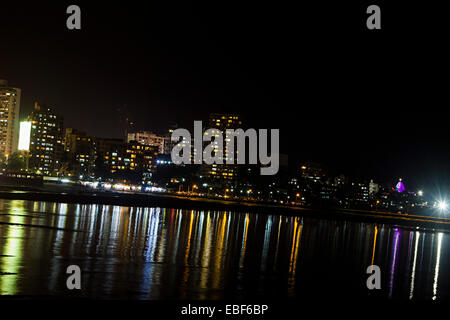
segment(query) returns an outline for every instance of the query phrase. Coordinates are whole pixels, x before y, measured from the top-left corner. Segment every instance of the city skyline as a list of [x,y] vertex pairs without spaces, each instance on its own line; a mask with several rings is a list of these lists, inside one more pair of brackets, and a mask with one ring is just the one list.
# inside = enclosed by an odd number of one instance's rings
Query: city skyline
[[[422,208],[448,207],[445,198],[441,196],[435,198],[427,189],[425,192],[412,186],[407,189],[401,179],[391,189],[392,181],[374,181],[373,177],[339,175],[320,163],[309,162],[289,163],[287,155],[276,153],[276,164],[272,157],[270,166],[275,165],[277,174],[279,170],[279,157],[283,157],[280,175],[275,174],[274,180],[260,179],[254,173],[260,170],[261,164],[214,164],[206,164],[197,161],[174,165],[174,159],[169,160],[174,144],[171,134],[175,128],[168,127],[165,133],[158,135],[150,131],[133,131],[126,118],[127,127],[124,132],[125,139],[103,138],[95,137],[75,128],[64,128],[64,118],[49,106],[35,103],[34,109],[21,125],[18,154],[14,153],[2,164],[7,176],[20,178],[22,173],[34,175],[28,178],[36,179],[35,174],[58,178],[60,182],[82,183],[85,187],[102,190],[132,190],[136,192],[157,190],[170,193],[235,200],[246,200],[277,203],[284,205],[297,205],[317,207],[371,208],[402,212],[415,211]],[[235,113],[210,113],[208,124],[209,128],[195,127],[203,137],[211,134],[218,138],[220,132],[245,126],[240,116]],[[198,146],[194,139],[190,144],[188,158],[195,159]],[[215,149],[224,155],[218,157],[229,158],[231,154],[224,144],[222,150],[217,144]],[[239,152],[248,153],[252,143],[249,138],[247,146]],[[179,145],[185,145],[184,136]],[[26,161],[17,163],[17,157]],[[237,156],[234,150],[233,160]],[[200,146],[207,145],[200,141]]]
[[[147,127],[142,130],[138,130],[131,126],[128,133],[122,131],[122,137],[118,138],[104,135],[95,138],[100,139],[119,139],[128,144],[132,140],[140,140],[138,139],[131,139],[131,137],[137,138],[143,135],[149,135],[152,137],[142,137],[140,142],[145,144],[158,145],[159,154],[166,154],[171,153],[167,151],[169,146],[173,147],[174,143],[169,142],[170,138],[167,134],[174,125],[175,121],[171,121],[168,123],[162,124],[157,128],[151,128]],[[322,159],[314,161],[325,167],[336,176],[343,174],[350,176],[359,181],[367,181],[375,179],[385,185],[396,183],[397,179],[404,177],[402,174],[394,174],[390,176],[382,176],[371,173],[355,174],[337,166],[331,165]],[[295,170],[301,166],[301,164],[312,160],[313,158],[300,157],[300,159],[293,157],[293,160],[290,166],[291,169]],[[412,179],[407,176],[407,180],[409,179],[414,190],[417,190],[427,188],[426,182],[421,184],[415,183],[414,175]],[[438,192],[445,192],[445,185],[443,184],[439,185],[435,182],[432,182]],[[218,113],[216,111],[202,116],[203,119],[210,119],[209,122],[211,125],[211,116]],[[21,120],[25,120],[32,115],[32,111],[30,114],[21,116]],[[64,131],[67,129],[73,129],[78,130],[78,128],[71,128],[64,125],[62,127]],[[2,79],[3,83],[9,85],[9,81]],[[149,143],[147,142],[155,138],[155,143]],[[86,136],[96,137],[88,132]],[[19,88],[13,88],[20,91],[20,95],[23,91]],[[16,145],[19,143],[18,139],[12,139],[18,142],[14,144]],[[39,105],[36,101],[33,106]],[[24,108],[19,109],[24,113]],[[290,154],[289,150],[287,150],[286,154]],[[120,124],[121,119],[117,120]],[[62,145],[64,142],[64,138],[61,143]],[[229,113],[233,115],[238,113]],[[80,131],[85,135],[87,133]],[[20,97],[19,99],[19,107],[20,105]],[[48,107],[45,103],[44,107]],[[164,149],[164,153],[160,151]],[[58,110],[55,111],[60,114]],[[16,135],[18,136],[18,129]]]
[[[211,112],[239,112],[251,128],[280,128],[281,150],[294,161],[312,160],[322,162],[334,169],[356,176],[372,176],[378,179],[407,178],[412,184],[426,188],[449,188],[450,156],[445,119],[440,100],[445,99],[443,83],[430,74],[434,70],[446,71],[449,65],[443,58],[447,50],[438,42],[430,42],[440,37],[419,30],[403,35],[402,41],[397,41],[398,31],[373,35],[361,32],[356,20],[339,21],[339,13],[346,10],[354,12],[356,8],[332,6],[328,14],[314,5],[304,7],[313,13],[297,25],[288,19],[278,19],[278,10],[261,6],[253,16],[251,7],[243,6],[232,24],[226,20],[233,8],[223,7],[212,16],[200,7],[180,7],[175,10],[153,4],[150,11],[141,12],[136,8],[105,7],[84,3],[83,28],[77,33],[65,29],[65,3],[52,6],[30,5],[30,10],[24,13],[17,5],[7,4],[8,15],[1,23],[1,34],[8,48],[0,52],[0,76],[22,90],[21,117],[30,112],[35,101],[47,103],[65,116],[67,126],[87,132],[93,136],[118,138],[120,134],[114,110],[126,105],[135,121],[136,130],[160,130],[173,121],[181,127],[190,126],[194,120],[204,120]],[[317,33],[313,35],[303,29],[319,15],[340,26],[342,31],[330,29],[328,24],[315,24]],[[34,25],[32,15],[55,17]],[[404,20],[394,23],[388,16],[384,19],[387,26],[400,26]],[[415,43],[421,39],[431,47],[416,48]],[[263,16],[271,17],[275,24],[265,25]],[[385,46],[395,52],[388,60]],[[416,61],[428,61],[427,67],[417,66]],[[395,76],[386,77],[392,69]],[[360,44],[352,48],[354,40]]]
[[[447,75],[450,69],[446,10],[435,4],[396,3],[383,1],[282,3],[260,2],[70,1],[54,2],[4,2],[0,7],[0,299],[16,311],[45,309],[58,316],[72,310],[98,317],[141,312],[159,318],[265,318],[287,319],[306,314],[350,318],[377,305],[384,316],[417,314],[415,308],[446,306],[450,290],[450,146]],[[394,314],[385,306],[399,308]]]

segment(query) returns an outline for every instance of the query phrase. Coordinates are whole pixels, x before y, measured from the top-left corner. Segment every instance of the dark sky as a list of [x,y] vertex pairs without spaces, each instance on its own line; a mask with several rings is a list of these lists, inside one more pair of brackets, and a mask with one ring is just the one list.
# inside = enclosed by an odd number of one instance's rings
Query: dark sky
[[[22,118],[30,112],[34,101],[46,102],[65,117],[65,127],[76,127],[96,136],[115,137],[119,136],[115,110],[125,104],[135,121],[137,129],[164,129],[171,121],[188,128],[196,120],[206,119],[209,112],[232,111],[241,113],[249,126],[256,128],[281,128],[282,152],[289,153],[291,162],[309,159],[319,161],[340,172],[395,181],[399,176],[414,186],[447,184],[450,174],[450,146],[448,125],[449,55],[445,10],[434,5],[397,1],[395,5],[381,1],[352,4],[347,1],[336,1],[293,4],[274,2],[267,3],[218,1],[201,3],[137,1],[115,2],[108,1],[42,2],[32,4],[16,1],[1,6],[0,33],[0,77],[23,89]],[[379,4],[382,11],[382,30],[368,31],[365,26],[367,4]],[[82,9],[82,31],[66,30],[66,6],[77,3]]]

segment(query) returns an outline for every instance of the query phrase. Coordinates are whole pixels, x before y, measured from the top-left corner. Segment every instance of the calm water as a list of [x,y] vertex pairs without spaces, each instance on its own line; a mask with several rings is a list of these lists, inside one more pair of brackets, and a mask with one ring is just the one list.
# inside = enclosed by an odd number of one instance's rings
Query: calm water
[[[156,299],[209,299],[257,297],[281,298],[318,297],[333,295],[363,296],[374,295],[365,288],[367,266],[373,264],[381,267],[382,289],[376,293],[387,298],[441,300],[449,299],[450,236],[446,233],[411,230],[387,225],[271,215],[261,215],[219,211],[198,211],[157,208],[136,208],[102,205],[84,205],[12,200],[0,200],[0,295],[56,295],[107,298]],[[80,265],[82,272],[82,290],[77,292],[66,290],[66,267],[72,264]]]

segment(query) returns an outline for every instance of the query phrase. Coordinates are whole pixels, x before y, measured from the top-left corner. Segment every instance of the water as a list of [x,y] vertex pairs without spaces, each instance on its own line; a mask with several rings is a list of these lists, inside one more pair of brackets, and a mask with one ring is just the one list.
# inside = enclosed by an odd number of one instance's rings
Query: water
[[[362,297],[375,296],[391,299],[445,300],[449,298],[449,252],[450,238],[448,233],[406,229],[389,225],[316,219],[312,218],[217,211],[199,211],[158,208],[139,208],[102,205],[86,205],[14,200],[0,200],[0,294],[24,296],[69,296],[100,298],[152,299],[212,299],[266,297],[267,299],[336,296]],[[72,264],[79,265],[82,271],[82,291],[71,291],[66,288],[66,268]],[[381,291],[369,291],[366,286],[366,267],[376,263],[381,269]]]

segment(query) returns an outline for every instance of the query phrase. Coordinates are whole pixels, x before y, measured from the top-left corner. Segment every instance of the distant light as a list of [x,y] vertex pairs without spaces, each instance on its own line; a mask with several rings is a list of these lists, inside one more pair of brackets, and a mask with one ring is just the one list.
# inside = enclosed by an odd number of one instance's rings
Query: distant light
[[438,208],[442,211],[446,210],[448,206],[448,204],[444,201],[440,201],[438,204]]
[[18,146],[18,150],[23,151],[29,151],[30,142],[31,130],[31,122],[29,121],[22,121],[21,123],[20,121],[19,141]]
[[421,190],[418,191],[418,196],[423,196],[423,191]]

